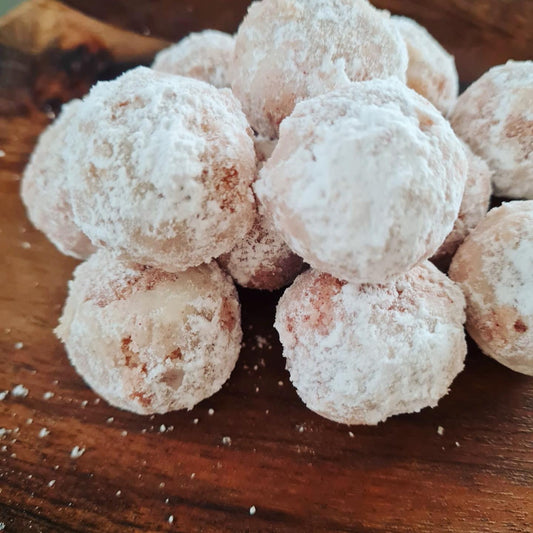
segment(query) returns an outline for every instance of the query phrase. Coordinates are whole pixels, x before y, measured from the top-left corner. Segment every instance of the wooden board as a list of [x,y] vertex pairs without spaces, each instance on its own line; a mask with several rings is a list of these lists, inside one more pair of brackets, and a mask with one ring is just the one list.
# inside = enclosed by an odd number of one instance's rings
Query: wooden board
[[[222,391],[189,412],[175,412],[163,416],[143,417],[113,409],[91,392],[69,364],[63,349],[52,333],[66,295],[66,285],[76,262],[63,256],[27,221],[19,196],[20,176],[37,136],[50,119],[34,105],[34,85],[21,87],[0,119],[0,357],[0,392],[22,384],[28,392],[26,397],[7,394],[0,407],[0,499],[0,522],[8,532],[238,531],[525,532],[533,531],[533,380],[512,372],[483,356],[471,345],[466,367],[437,409],[427,409],[418,414],[395,417],[376,427],[348,427],[327,421],[307,410],[291,387],[272,322],[277,295],[241,290],[245,345],[234,373]],[[482,3],[497,10],[506,5],[506,20],[487,22],[488,10],[469,8],[470,19],[465,19],[466,2],[433,1],[430,14],[424,2],[404,2],[408,14],[415,15],[417,9],[445,35],[452,35],[440,24],[458,10],[464,27],[484,36],[479,52],[487,63],[494,57],[489,36],[497,33],[509,51],[519,49],[532,34],[514,37],[499,27],[528,13],[531,29],[531,3],[493,1]],[[116,12],[125,2],[70,2],[102,17],[106,14],[126,27],[142,12],[167,27],[183,3],[136,1],[122,19]],[[221,19],[234,21],[244,2],[233,2],[236,12],[223,13],[224,2],[215,3]],[[86,451],[77,459],[70,456],[75,445]]]

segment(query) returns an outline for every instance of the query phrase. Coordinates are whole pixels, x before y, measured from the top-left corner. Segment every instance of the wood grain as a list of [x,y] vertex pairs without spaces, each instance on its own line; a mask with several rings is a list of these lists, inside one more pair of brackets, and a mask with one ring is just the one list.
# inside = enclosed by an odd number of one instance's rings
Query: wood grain
[[[533,1],[526,0],[373,0],[373,4],[380,8],[387,9],[393,13],[412,17],[424,25],[455,56],[461,80],[465,83],[471,83],[490,67],[504,62],[508,59],[531,59],[533,55]],[[250,2],[246,0],[129,0],[116,0],[111,4],[105,1],[65,0],[66,3],[92,16],[110,21],[114,24],[140,33],[145,32],[174,42],[187,33],[210,27],[231,32],[235,31]]]
[[[9,394],[0,403],[0,427],[6,430],[0,438],[0,520],[8,532],[240,531],[493,532],[530,532],[533,528],[533,398],[532,379],[512,372],[483,356],[471,345],[466,367],[437,408],[414,415],[396,417],[376,427],[349,427],[326,421],[306,409],[290,384],[272,322],[277,295],[241,290],[245,345],[233,375],[222,391],[190,412],[175,412],[163,416],[143,417],[113,409],[91,392],[69,364],[63,349],[52,333],[66,295],[66,285],[76,261],[63,256],[27,221],[19,196],[20,176],[38,134],[51,119],[30,104],[0,119],[0,214],[0,392],[22,384],[29,390],[26,398]],[[144,20],[167,29],[178,19],[182,3],[134,1],[126,14],[122,2],[75,2],[87,11],[130,28]],[[425,9],[422,3],[404,1],[400,5],[440,24],[467,3],[441,1]],[[235,11],[223,12],[222,3],[213,4],[208,25],[236,23],[235,13],[241,14],[245,2],[233,2]],[[520,6],[529,9],[525,2],[492,2],[478,2],[486,16],[503,4],[512,12]],[[499,20],[492,25],[473,10],[469,27],[499,33]],[[197,29],[204,11],[194,11],[182,28]],[[487,39],[478,41],[486,64],[493,58]],[[77,460],[70,456],[74,445],[86,450]],[[509,54],[518,41],[510,37],[503,53]],[[50,434],[38,437],[44,427]],[[230,447],[221,441],[229,435]],[[466,11],[460,11],[466,25]]]

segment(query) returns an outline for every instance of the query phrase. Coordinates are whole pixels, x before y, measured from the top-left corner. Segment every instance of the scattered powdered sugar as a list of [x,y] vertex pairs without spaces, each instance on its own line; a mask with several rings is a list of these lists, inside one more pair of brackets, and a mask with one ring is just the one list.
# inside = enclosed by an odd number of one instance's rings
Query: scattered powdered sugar
[[0,391],[0,401],[2,401],[6,398],[9,393],[8,389],[3,391]]
[[43,398],[44,400],[48,400],[54,397],[55,394],[53,392],[49,391],[48,391],[43,394]]
[[249,514],[252,516],[256,514],[256,508],[253,504],[249,509]]
[[77,459],[82,456],[85,452],[85,448],[80,448],[78,445],[74,446],[70,453],[70,457],[73,459]]
[[17,350],[19,350],[23,348],[24,346],[23,342],[16,342],[14,345],[14,349]]
[[223,445],[228,447],[231,446],[232,442],[231,438],[228,436],[224,436],[222,439],[222,443]]
[[50,433],[50,432],[46,427],[42,427],[38,434],[38,438],[43,438],[49,435]]
[[439,425],[437,428],[437,432],[439,436],[443,436],[445,431],[443,427]]
[[256,344],[259,349],[263,349],[269,344],[268,340],[264,337],[260,335],[256,335],[255,340],[256,340]]
[[11,395],[14,397],[19,397],[23,398],[27,396],[29,392],[28,389],[21,384],[17,384],[11,391]]

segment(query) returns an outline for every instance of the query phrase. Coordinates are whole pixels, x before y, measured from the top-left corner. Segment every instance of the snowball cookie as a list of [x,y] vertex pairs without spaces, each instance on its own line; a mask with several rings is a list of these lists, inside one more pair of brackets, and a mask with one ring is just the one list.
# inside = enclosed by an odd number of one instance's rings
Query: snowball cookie
[[376,424],[395,414],[414,412],[428,406],[434,407],[440,398],[446,394],[453,379],[462,370],[466,351],[464,328],[464,299],[458,287],[427,261],[387,285],[365,285],[343,282],[329,275],[311,270],[301,274],[281,298],[277,308],[275,326],[279,334],[291,379],[304,403],[312,410],[328,419],[347,424]]
[[491,210],[486,217],[476,228],[459,248],[451,263],[449,276],[461,285],[467,301],[467,330],[483,352],[515,371],[533,376],[533,201],[505,203],[499,208]]
[[260,172],[260,178],[254,185],[257,196],[290,248],[314,268],[348,281],[382,282],[404,272],[435,253],[452,229],[462,199],[467,171],[467,162],[463,147],[442,115],[425,99],[395,78],[356,83],[298,104],[292,115],[283,121],[277,146]]
[[407,85],[429,100],[445,115],[449,113],[457,98],[459,89],[458,75],[454,59],[426,29],[410,18],[398,16],[393,16],[391,19],[403,38],[407,47],[409,59],[407,71]]
[[228,89],[219,90],[208,84],[194,79],[155,72],[145,67],[137,67],[113,81],[97,83],[80,107],[76,130],[71,135],[68,162],[72,202],[76,221],[93,242],[110,249],[115,255],[172,272],[198,265],[229,251],[240,241],[251,227],[255,216],[254,200],[250,185],[255,173],[255,153],[250,129],[237,101]]
[[178,43],[160,51],[155,57],[152,68],[157,71],[180,75],[195,78],[211,84],[219,88],[230,87],[229,69],[233,59],[234,47],[234,36],[215,30],[206,30],[198,33],[192,33]]
[[290,249],[260,207],[254,224],[243,240],[236,245],[229,253],[223,255],[218,259],[219,263],[232,277],[240,285],[247,288],[273,291],[289,284],[303,269],[303,260]]
[[533,199],[533,116],[532,112],[533,92],[533,61],[510,61],[503,65],[497,66],[491,69],[469,87],[459,98],[452,112],[450,119],[454,130],[470,145],[474,152],[486,160],[493,172],[494,194],[502,197]]
[[243,104],[243,108],[253,128],[262,135],[275,137],[281,120],[290,114],[297,102],[323,93],[352,81],[396,76],[404,82],[408,61],[406,48],[401,37],[391,22],[389,12],[376,10],[365,0],[264,0],[252,4],[237,33],[232,78],[233,91]]
[[448,263],[460,244],[463,242],[466,237],[478,224],[485,216],[488,210],[492,190],[491,181],[492,174],[485,161],[473,153],[466,144],[463,144],[468,161],[468,171],[465,189],[458,216],[454,224],[453,229],[432,259],[435,261]]
[[237,293],[231,280],[214,262],[177,273],[167,273],[157,269],[119,261],[105,250],[100,250],[77,268],[69,285],[69,295],[56,334],[65,344],[70,360],[78,372],[92,388],[112,405],[141,414],[162,413],[176,409],[191,408],[199,402],[217,392],[228,378],[237,360],[241,343],[240,310]]
[[94,247],[89,240],[74,222],[67,184],[67,175],[62,151],[66,136],[68,136],[80,104],[80,100],[74,100],[67,104],[63,105],[61,113],[55,121],[45,129],[41,135],[26,167],[22,178],[21,189],[22,200],[26,207],[28,216],[33,225],[45,234],[50,241],[64,254],[80,259],[86,258],[94,251]]

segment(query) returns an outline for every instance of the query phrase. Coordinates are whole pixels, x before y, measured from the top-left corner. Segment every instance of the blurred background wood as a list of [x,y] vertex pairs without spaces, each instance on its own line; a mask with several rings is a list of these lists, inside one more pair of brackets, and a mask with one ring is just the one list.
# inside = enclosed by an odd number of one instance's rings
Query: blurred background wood
[[[374,0],[372,4],[396,14],[402,14],[413,18],[425,26],[456,58],[461,80],[465,83],[471,83],[490,67],[504,62],[508,59],[533,59],[533,1],[529,0]],[[230,32],[235,31],[250,2],[246,0],[191,0],[187,1],[171,0],[117,0],[113,2],[78,0],[66,0],[65,3],[93,16],[110,22],[124,28],[141,33],[149,31],[152,35],[173,41],[190,32],[210,27]]]
[[[498,532],[531,532],[533,528],[533,395],[531,378],[516,374],[485,358],[471,345],[466,368],[436,409],[394,418],[376,427],[348,427],[329,422],[306,410],[290,384],[272,322],[277,296],[242,290],[245,345],[235,372],[221,392],[190,411],[145,418],[113,409],[93,395],[69,364],[63,349],[52,333],[66,295],[66,284],[76,262],[61,255],[27,220],[19,197],[20,175],[38,136],[62,101],[83,94],[96,78],[109,78],[136,62],[148,63],[160,42],[123,34],[130,42],[143,43],[129,59],[108,45],[114,30],[96,45],[92,28],[102,28],[98,23],[70,12],[70,24],[54,26],[67,40],[53,39],[34,51],[12,39],[6,43],[0,27],[0,84],[4,97],[0,113],[0,456],[0,527],[9,532],[239,531]],[[456,56],[463,82],[469,82],[495,63],[532,56],[533,2],[521,0],[459,1],[378,1],[379,6],[412,16],[426,25]],[[165,0],[65,1],[91,16],[137,34],[175,42],[188,31],[212,27],[234,32],[248,2],[238,0],[183,2]],[[15,385],[23,385],[28,395],[13,395]],[[85,451],[79,458],[70,457],[75,445]]]

